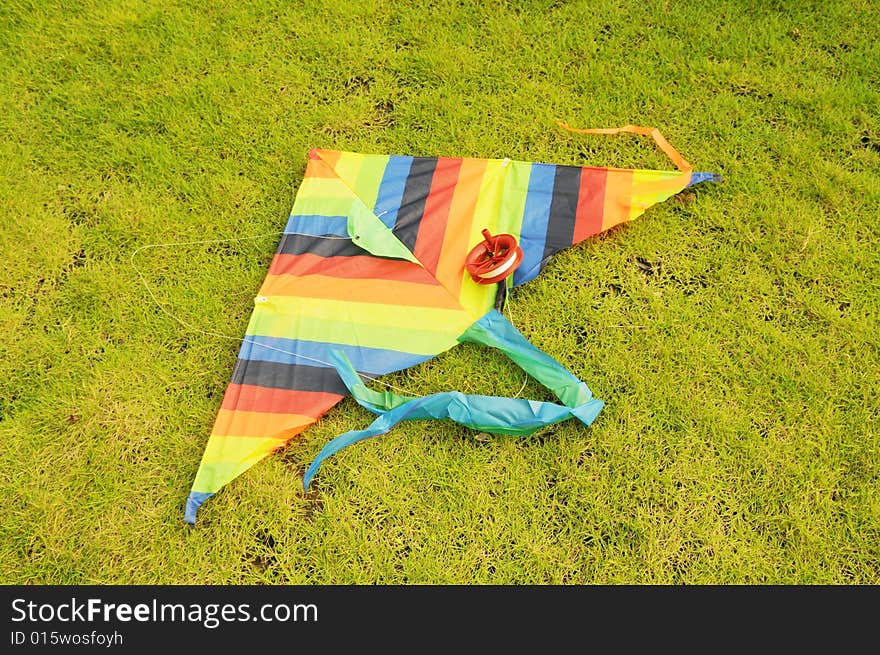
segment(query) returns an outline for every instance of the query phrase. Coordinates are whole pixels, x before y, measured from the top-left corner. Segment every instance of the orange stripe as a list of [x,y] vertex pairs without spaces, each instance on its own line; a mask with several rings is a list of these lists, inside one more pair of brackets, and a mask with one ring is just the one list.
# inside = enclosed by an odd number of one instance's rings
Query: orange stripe
[[228,410],[219,409],[211,434],[217,436],[257,437],[270,438],[289,438],[317,420],[314,418],[297,414],[287,414]]
[[[310,164],[313,162],[321,162],[332,174],[335,178],[337,176],[334,170],[335,166],[342,154],[340,151],[332,150],[326,150],[314,148],[309,153]],[[328,177],[331,175],[321,174],[320,177]]]
[[455,297],[459,297],[464,271],[464,261],[467,255],[472,221],[484,174],[488,163],[488,159],[462,159],[458,179],[452,199],[440,257],[436,271],[436,276],[440,283]]
[[432,275],[419,265],[402,260],[383,259],[370,256],[351,256],[325,257],[309,253],[304,253],[299,255],[279,254],[274,257],[269,270],[269,275],[323,275],[347,279],[384,279],[394,281],[438,285],[437,281]]
[[630,219],[630,208],[633,172],[629,170],[622,170],[610,169],[607,173],[605,188],[605,195],[602,227],[603,231]]
[[455,309],[461,309],[459,303],[442,287],[436,284],[422,284],[384,279],[370,279],[340,278],[321,275],[296,276],[288,275],[268,275],[259,292],[267,296],[295,296],[361,302]]
[[319,417],[344,397],[330,393],[281,389],[242,384],[230,383],[227,388],[221,405],[223,409],[244,411],[261,412],[294,413],[315,418]]
[[437,165],[433,176],[431,189],[426,200],[425,209],[420,224],[414,251],[416,258],[432,273],[436,272],[441,248],[460,167],[462,163],[461,159],[438,158]]

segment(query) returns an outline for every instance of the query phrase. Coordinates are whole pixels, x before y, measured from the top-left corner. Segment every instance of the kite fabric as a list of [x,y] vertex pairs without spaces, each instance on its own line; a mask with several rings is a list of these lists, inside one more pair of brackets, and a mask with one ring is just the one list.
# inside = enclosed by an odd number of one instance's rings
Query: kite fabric
[[[696,173],[655,129],[629,126],[599,133],[630,132],[652,136],[678,167],[677,171],[582,167],[490,159],[370,155],[313,148],[288,222],[255,304],[232,375],[212,430],[186,506],[185,521],[194,525],[198,508],[219,489],[296,436],[347,395],[379,416],[369,428],[344,434],[328,443],[308,468],[302,483],[307,487],[321,462],[346,445],[388,432],[399,420],[448,419],[486,432],[521,435],[573,416],[588,426],[603,407],[583,382],[531,344],[494,308],[498,286],[475,283],[463,267],[467,254],[483,239],[482,230],[514,235],[524,254],[511,279],[514,287],[535,278],[553,254],[637,216],[692,184],[718,179],[712,173]],[[554,394],[561,404],[448,392],[414,398],[368,389],[364,380],[417,365],[467,340],[499,349]]]

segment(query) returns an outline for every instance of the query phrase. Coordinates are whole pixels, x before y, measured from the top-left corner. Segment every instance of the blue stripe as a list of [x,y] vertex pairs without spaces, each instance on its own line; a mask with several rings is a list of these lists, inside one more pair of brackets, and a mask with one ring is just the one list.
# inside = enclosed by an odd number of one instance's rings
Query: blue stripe
[[319,367],[332,367],[330,351],[339,350],[345,353],[358,372],[379,375],[411,367],[428,360],[431,356],[422,355],[390,350],[311,341],[252,335],[246,335],[239,354],[239,359],[263,361]]
[[336,235],[345,237],[349,236],[347,228],[347,216],[299,215],[291,215],[285,228],[284,233],[291,234],[304,234],[317,236],[326,235]]
[[213,493],[195,492],[191,492],[188,497],[186,502],[184,519],[186,523],[190,524],[191,526],[195,524],[198,509],[207,499],[214,495]]
[[396,222],[398,210],[401,204],[406,183],[414,158],[410,156],[391,156],[385,169],[375,205],[374,212],[387,227],[393,228]]
[[537,163],[532,166],[521,231],[520,244],[523,250],[523,260],[513,276],[513,285],[517,286],[536,277],[540,269],[544,251],[553,193],[556,169],[555,165]]
[[692,186],[702,182],[719,182],[723,181],[720,175],[707,172],[693,172],[688,186]]

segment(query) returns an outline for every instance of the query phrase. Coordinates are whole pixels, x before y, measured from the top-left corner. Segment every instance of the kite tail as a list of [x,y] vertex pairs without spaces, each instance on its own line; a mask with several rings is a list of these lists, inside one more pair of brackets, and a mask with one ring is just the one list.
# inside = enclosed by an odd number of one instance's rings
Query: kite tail
[[473,325],[460,337],[460,341],[470,341],[499,349],[542,384],[550,389],[565,404],[491,396],[469,395],[458,392],[443,392],[419,398],[400,396],[387,392],[380,394],[367,388],[343,352],[335,350],[330,357],[340,376],[358,403],[379,416],[368,428],[343,434],[326,444],[307,469],[303,477],[303,486],[307,489],[322,462],[345,447],[368,438],[384,435],[402,420],[445,419],[485,432],[521,436],[530,434],[543,427],[574,417],[589,427],[605,405],[602,401],[594,398],[586,385],[553,359],[530,344],[503,315],[493,309]]
[[578,133],[597,134],[606,134],[629,133],[647,136],[651,136],[655,141],[658,146],[682,172],[691,172],[693,168],[664,137],[657,128],[629,125],[617,128],[593,128],[583,129],[571,127],[562,121],[556,123],[565,130]]
[[706,172],[693,172],[693,168],[664,137],[657,128],[629,125],[617,128],[591,128],[587,129],[573,128],[566,123],[560,121],[556,123],[564,129],[570,132],[592,134],[608,134],[629,133],[653,137],[658,146],[683,173],[690,173],[690,179],[687,186],[691,186],[703,182],[724,182],[723,178],[718,174]]
[[[423,413],[418,412],[421,406],[433,398],[429,396],[415,399],[390,411],[382,413],[369,427],[363,430],[351,431],[343,434],[327,443],[307,468],[303,476],[303,483],[304,489],[308,490],[311,482],[322,462],[344,448],[362,440],[386,434],[399,422],[408,418],[430,418]],[[354,392],[359,402],[364,401],[359,392]]]

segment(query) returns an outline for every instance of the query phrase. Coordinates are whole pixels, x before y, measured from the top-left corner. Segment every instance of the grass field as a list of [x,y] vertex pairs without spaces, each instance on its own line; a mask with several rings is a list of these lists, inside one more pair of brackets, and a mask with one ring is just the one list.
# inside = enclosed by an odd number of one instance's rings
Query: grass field
[[[880,583],[880,51],[877,2],[411,2],[12,2],[0,6],[0,263],[0,583]],[[302,492],[301,472],[328,439],[373,419],[349,398],[283,451],[252,468],[206,504],[194,531],[182,523],[183,508],[239,345],[202,331],[241,336],[313,147],[396,154],[490,157],[602,166],[670,168],[649,138],[573,135],[554,126],[557,119],[583,127],[656,125],[697,170],[720,172],[727,181],[655,206],[633,224],[559,254],[539,278],[512,293],[509,310],[521,332],[587,382],[607,407],[590,429],[570,420],[529,438],[477,440],[472,431],[447,423],[403,423],[386,437],[351,447],[324,464],[309,495]],[[523,383],[522,373],[500,354],[466,345],[388,380],[418,395],[446,389],[513,396]],[[144,250],[136,260],[159,300],[197,331],[173,321],[154,304],[131,266],[132,251],[145,244],[259,236],[249,240]],[[543,399],[542,388],[529,381],[522,395]]]

